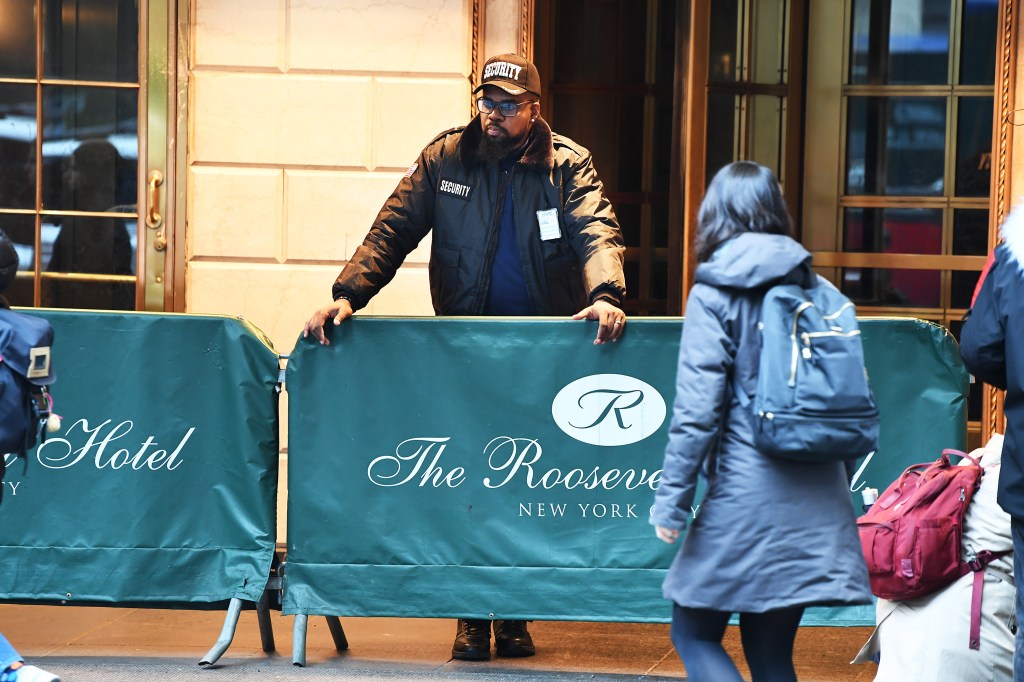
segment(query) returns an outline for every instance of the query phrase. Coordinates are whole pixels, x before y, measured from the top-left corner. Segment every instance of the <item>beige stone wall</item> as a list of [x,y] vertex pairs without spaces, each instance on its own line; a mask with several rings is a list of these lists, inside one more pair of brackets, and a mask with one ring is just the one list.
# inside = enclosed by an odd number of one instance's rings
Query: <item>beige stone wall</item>
[[[344,262],[364,236],[380,206],[422,148],[437,132],[467,122],[470,112],[471,0],[418,0],[414,3],[376,0],[195,0],[192,17],[186,235],[186,304],[188,312],[241,315],[269,334],[279,352],[289,352],[311,310],[330,301],[330,286]],[[410,257],[400,273],[363,313],[384,315],[431,314],[426,268],[429,246],[425,241]]]
[[[471,0],[194,0],[191,20],[186,205],[186,307],[188,312],[242,315],[268,334],[279,353],[289,353],[312,310],[330,301],[330,288],[342,265],[364,237],[380,207],[419,152],[439,131],[466,123],[470,115]],[[410,256],[394,280],[361,314],[432,315],[427,278],[429,238]],[[277,541],[285,541],[287,468],[282,460]],[[287,395],[282,394],[282,447],[287,443]]]

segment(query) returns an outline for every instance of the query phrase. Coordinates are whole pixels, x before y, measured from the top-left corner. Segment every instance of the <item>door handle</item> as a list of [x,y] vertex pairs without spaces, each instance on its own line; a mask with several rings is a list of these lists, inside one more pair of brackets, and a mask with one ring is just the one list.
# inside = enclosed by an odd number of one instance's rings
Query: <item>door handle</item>
[[163,222],[163,218],[160,212],[160,188],[164,182],[164,175],[158,170],[153,170],[149,172],[147,179],[148,191],[148,200],[147,211],[145,221],[148,228],[154,229],[160,226]]

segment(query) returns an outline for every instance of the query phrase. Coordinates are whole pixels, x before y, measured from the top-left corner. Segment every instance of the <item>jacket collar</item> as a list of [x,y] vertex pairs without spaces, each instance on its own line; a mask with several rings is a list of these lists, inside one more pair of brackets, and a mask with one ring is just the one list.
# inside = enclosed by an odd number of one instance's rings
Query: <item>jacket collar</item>
[[[525,151],[519,163],[529,169],[546,174],[552,171],[554,164],[554,153],[551,128],[543,118],[538,117],[532,127]],[[470,166],[484,163],[478,151],[483,138],[483,132],[479,115],[466,127],[463,133],[460,146],[460,157],[464,166]]]

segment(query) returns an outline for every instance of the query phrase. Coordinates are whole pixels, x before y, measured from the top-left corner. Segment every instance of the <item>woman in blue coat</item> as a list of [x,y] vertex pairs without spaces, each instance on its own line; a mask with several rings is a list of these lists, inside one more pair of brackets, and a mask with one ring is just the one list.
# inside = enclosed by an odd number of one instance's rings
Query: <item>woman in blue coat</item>
[[[692,680],[729,681],[742,679],[721,643],[730,615],[738,612],[743,650],[754,680],[796,680],[791,655],[798,625],[806,606],[868,604],[872,599],[856,526],[844,463],[807,463],[770,458],[754,449],[749,410],[741,408],[733,386],[751,395],[756,384],[759,308],[765,290],[782,280],[811,282],[810,255],[792,236],[792,223],[778,183],[770,170],[751,162],[735,162],[716,173],[699,210],[696,244],[698,267],[688,301],[680,348],[674,408],[663,468],[651,520],[659,538],[672,544],[694,517],[663,585],[664,596],[673,602],[672,640]],[[708,488],[699,508],[693,509],[699,476],[704,478]]]

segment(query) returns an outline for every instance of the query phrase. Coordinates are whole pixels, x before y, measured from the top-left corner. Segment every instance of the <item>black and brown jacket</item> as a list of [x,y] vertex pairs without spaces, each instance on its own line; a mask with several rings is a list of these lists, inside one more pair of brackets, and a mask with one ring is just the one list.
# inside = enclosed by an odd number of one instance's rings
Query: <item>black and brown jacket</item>
[[[620,306],[625,295],[622,235],[611,204],[605,196],[589,152],[571,140],[553,133],[543,118],[536,121],[523,156],[510,172],[502,172],[495,163],[487,163],[478,155],[482,131],[478,117],[468,125],[441,133],[426,147],[379,212],[369,232],[334,283],[333,298],[347,297],[357,311],[393,278],[400,265],[427,233],[433,231],[429,269],[431,294],[436,315],[481,315],[487,298],[491,266],[497,246],[501,212],[506,191],[512,191],[519,248],[530,298],[537,315],[571,315],[600,297]],[[556,239],[541,240],[537,212],[556,208],[561,235]]]

